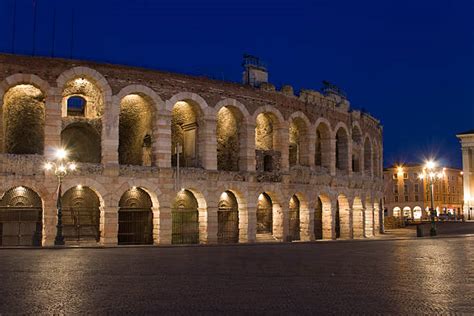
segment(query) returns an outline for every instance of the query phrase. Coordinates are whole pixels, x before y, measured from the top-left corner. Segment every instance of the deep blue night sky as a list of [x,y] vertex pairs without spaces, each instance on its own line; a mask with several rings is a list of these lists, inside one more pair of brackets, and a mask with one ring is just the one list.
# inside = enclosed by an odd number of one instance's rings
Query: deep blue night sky
[[[56,32],[54,47],[54,56],[140,66],[192,74],[201,74],[232,81],[240,81],[242,53],[247,52],[261,57],[269,66],[270,81],[276,85],[291,84],[297,90],[301,88],[320,89],[322,79],[334,82],[346,91],[353,107],[366,110],[381,120],[384,127],[384,146],[385,166],[396,161],[417,162],[430,155],[435,155],[446,165],[461,166],[460,145],[454,134],[474,127],[474,2],[469,0],[450,0],[342,1],[216,0],[212,1],[184,0],[92,0],[70,1],[36,0],[37,15],[35,49],[35,55],[51,56],[54,19]],[[14,53],[33,55],[33,0],[16,0],[16,13]],[[14,0],[0,0],[0,51],[12,53],[13,16]]]

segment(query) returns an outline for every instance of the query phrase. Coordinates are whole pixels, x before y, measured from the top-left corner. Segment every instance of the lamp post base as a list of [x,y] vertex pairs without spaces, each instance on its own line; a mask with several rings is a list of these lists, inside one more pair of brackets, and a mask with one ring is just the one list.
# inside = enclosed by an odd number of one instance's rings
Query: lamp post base
[[435,236],[437,235],[437,231],[435,227],[431,227],[430,230],[430,236]]
[[56,236],[54,241],[54,245],[57,246],[63,246],[65,245],[64,236]]

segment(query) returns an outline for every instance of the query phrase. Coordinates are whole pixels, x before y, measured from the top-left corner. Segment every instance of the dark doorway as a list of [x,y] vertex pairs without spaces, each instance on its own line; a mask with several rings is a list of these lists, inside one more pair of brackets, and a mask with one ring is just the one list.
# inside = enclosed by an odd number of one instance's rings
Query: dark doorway
[[118,222],[118,244],[153,244],[153,223],[152,202],[149,195],[143,189],[133,187],[122,195],[119,203]]
[[237,200],[234,194],[230,191],[226,191],[222,193],[219,203],[218,210],[218,243],[238,243],[239,239],[239,226],[238,205]]

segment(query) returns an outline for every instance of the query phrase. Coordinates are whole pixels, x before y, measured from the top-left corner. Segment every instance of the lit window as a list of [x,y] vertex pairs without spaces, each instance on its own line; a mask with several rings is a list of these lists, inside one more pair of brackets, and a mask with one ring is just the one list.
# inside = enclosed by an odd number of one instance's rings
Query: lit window
[[67,115],[70,116],[85,116],[85,113],[86,101],[83,97],[77,96],[71,96],[67,101]]

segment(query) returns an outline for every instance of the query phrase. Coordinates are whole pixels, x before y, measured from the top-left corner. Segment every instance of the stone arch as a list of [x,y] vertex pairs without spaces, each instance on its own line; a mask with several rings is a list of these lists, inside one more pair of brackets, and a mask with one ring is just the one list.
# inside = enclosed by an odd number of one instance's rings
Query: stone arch
[[302,239],[300,237],[301,225],[300,227],[301,205],[300,200],[296,194],[290,198],[289,203],[289,240],[293,241]]
[[165,103],[159,95],[152,89],[144,85],[138,84],[131,84],[133,85],[128,85],[121,89],[119,93],[115,96],[119,99],[117,100],[122,100],[126,96],[132,94],[139,94],[148,97],[152,102],[152,104],[156,113],[159,113],[166,110],[166,106]]
[[264,171],[273,172],[280,170],[280,164],[284,164],[282,157],[286,148],[283,148],[282,130],[285,122],[280,112],[272,107],[268,106],[264,106],[257,109],[253,114],[254,122],[256,122],[255,130],[256,170],[260,172]]
[[268,241],[283,240],[284,222],[283,211],[277,193],[270,191],[263,191],[258,195],[257,206],[257,241]]
[[100,135],[96,128],[85,122],[78,122],[70,124],[63,129],[61,133],[61,141],[62,147],[66,148],[69,152],[71,160],[78,162],[95,163],[100,163],[102,154]]
[[352,138],[352,171],[355,172],[359,172],[362,170],[361,165],[362,161],[361,157],[362,153],[362,134],[360,126],[358,122],[354,121],[352,124],[352,130],[351,134]]
[[207,241],[207,225],[208,219],[207,208],[207,204],[206,200],[201,192],[192,188],[187,188],[179,191],[176,196],[172,205],[172,244],[192,244]]
[[152,147],[157,140],[156,137],[156,110],[158,106],[155,103],[149,96],[141,93],[133,93],[125,95],[120,101],[119,130],[119,142],[118,151],[120,164],[131,165],[136,165],[151,166],[154,162],[153,151]]
[[423,216],[422,208],[418,205],[413,208],[413,219],[416,220],[421,220],[421,219]]
[[[348,239],[348,238],[352,238],[351,216],[350,209],[349,201],[346,195],[340,193],[337,198],[336,213],[336,237]],[[339,227],[339,237],[337,233],[338,231],[337,226]],[[339,217],[339,225],[338,224],[338,219]]]
[[180,165],[184,167],[199,167],[203,165],[206,154],[205,149],[207,141],[211,141],[206,133],[209,123],[204,117],[212,117],[210,113],[213,111],[207,104],[203,98],[196,94],[187,92],[183,92],[175,95],[170,100],[166,101],[166,106],[171,112],[171,141],[172,163],[173,167],[177,165],[177,155],[178,144],[181,146]]
[[216,115],[217,120],[216,125],[217,151],[217,166],[218,170],[233,171],[239,171],[240,161],[245,152],[245,149],[243,145],[245,145],[245,128],[242,124],[245,114],[241,112],[240,108],[236,107],[233,105],[221,105]]
[[239,110],[242,115],[244,123],[248,123],[251,116],[247,109],[245,105],[244,105],[240,102],[232,98],[226,98],[226,99],[219,101],[214,107],[215,112],[218,113],[221,108],[226,106],[230,106],[234,107]]
[[309,132],[311,125],[307,117],[302,112],[298,111],[292,114],[289,119],[289,162],[290,166],[295,165],[300,165],[309,166],[310,161],[309,154],[310,141]]
[[324,118],[319,118],[316,122],[315,127],[316,136],[315,153],[315,165],[318,167],[327,169],[328,172],[331,168],[332,155],[331,142],[333,138],[332,135],[330,122]]
[[1,194],[0,199],[0,246],[41,246],[43,227],[43,200],[38,192],[29,187],[20,185],[12,187]]
[[363,238],[364,236],[364,218],[365,218],[363,205],[362,200],[359,196],[356,196],[353,201],[352,207],[353,217],[353,237],[356,238]]
[[118,232],[117,236],[118,244],[153,244],[153,201],[147,191],[141,188],[133,186],[122,194],[119,202],[118,217]]
[[412,213],[412,209],[408,206],[404,206],[402,210],[403,212],[403,217],[406,218],[412,219],[413,218]]
[[232,193],[235,197],[237,201],[238,207],[239,232],[239,242],[249,242],[249,215],[248,204],[247,200],[242,191],[231,187],[226,190]]
[[335,152],[335,157],[336,169],[343,171],[348,171],[350,166],[349,155],[348,157],[349,151],[349,133],[347,127],[344,123],[340,122],[335,126],[334,132],[334,137],[336,141]]
[[218,224],[217,235],[217,243],[239,243],[239,207],[237,198],[233,192],[229,190],[226,190],[221,193],[218,204],[217,219]]
[[367,135],[364,140],[364,171],[365,175],[370,176],[374,175],[373,174],[373,164],[372,166],[373,160],[373,156],[372,143],[369,137]]
[[400,219],[401,213],[401,208],[397,206],[392,209],[392,215],[395,217],[399,217]]
[[[334,226],[335,219],[333,216],[332,204],[330,195],[326,193],[322,192],[317,196],[317,202],[315,210],[315,239],[333,239],[335,235]],[[319,226],[320,228],[321,234],[317,236],[317,232],[319,232]],[[320,215],[318,213],[320,210]]]
[[0,139],[3,144],[3,151],[12,154],[43,154],[44,150],[45,132],[45,93],[34,85],[29,84],[18,84],[9,88],[3,95],[0,121],[1,135]]
[[[308,241],[312,239],[313,233],[312,235],[313,223],[311,222],[313,219],[313,214],[311,214],[310,207],[306,194],[301,192],[297,192],[293,195],[298,198],[299,202],[299,218],[298,216],[299,221],[300,239],[303,240]],[[291,209],[291,204],[290,207]]]

